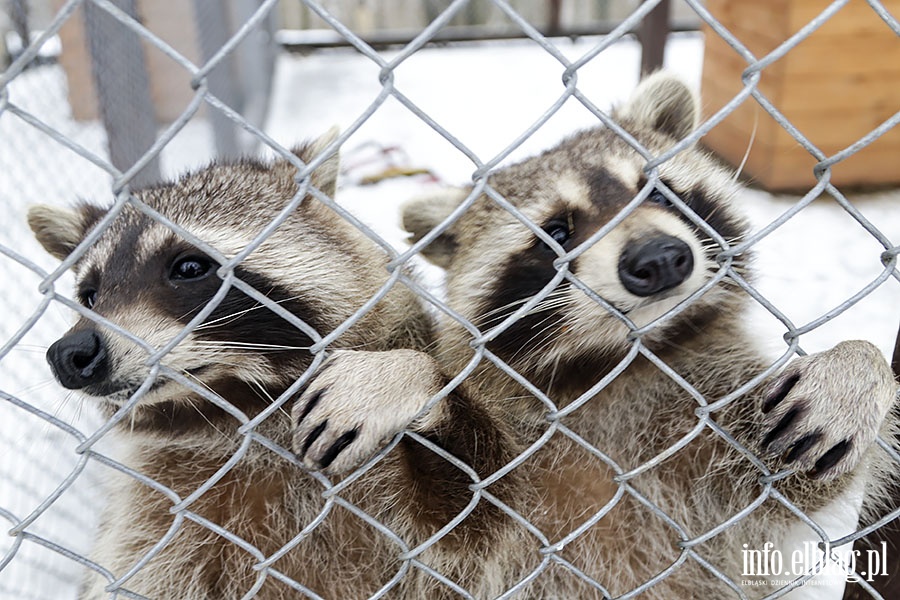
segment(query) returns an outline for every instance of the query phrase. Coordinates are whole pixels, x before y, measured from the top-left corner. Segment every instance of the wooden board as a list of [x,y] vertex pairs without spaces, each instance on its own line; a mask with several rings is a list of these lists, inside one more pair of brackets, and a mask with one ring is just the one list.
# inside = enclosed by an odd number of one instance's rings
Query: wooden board
[[[900,39],[863,0],[851,0],[824,25],[762,71],[758,89],[809,140],[827,156],[845,149],[900,111]],[[754,139],[744,172],[761,186],[774,190],[807,189],[816,183],[811,171],[816,160],[751,97],[706,136],[703,143],[734,165],[742,160],[752,135]],[[828,0],[759,0],[752,2],[709,0],[708,8],[758,59],[768,54],[831,4]],[[744,89],[740,76],[748,67],[748,62],[707,26],[702,86],[705,115],[712,115]],[[840,185],[862,186],[900,183],[900,127],[895,127],[860,153],[833,167],[833,181]],[[900,16],[900,0],[885,0],[884,7],[895,16]],[[773,20],[773,14],[784,16]]]

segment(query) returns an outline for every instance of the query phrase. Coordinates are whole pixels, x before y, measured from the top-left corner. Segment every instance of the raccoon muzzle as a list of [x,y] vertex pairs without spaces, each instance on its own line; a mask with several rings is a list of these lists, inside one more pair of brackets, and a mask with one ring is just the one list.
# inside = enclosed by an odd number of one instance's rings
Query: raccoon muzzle
[[61,385],[69,389],[77,390],[102,381],[107,377],[109,369],[108,353],[103,338],[94,330],[81,330],[68,334],[50,346],[46,355],[54,375]]
[[629,292],[641,297],[647,297],[674,288],[686,280],[692,273],[694,264],[693,253],[687,243],[673,236],[661,235],[644,242],[627,247],[620,257],[618,268],[620,281]]

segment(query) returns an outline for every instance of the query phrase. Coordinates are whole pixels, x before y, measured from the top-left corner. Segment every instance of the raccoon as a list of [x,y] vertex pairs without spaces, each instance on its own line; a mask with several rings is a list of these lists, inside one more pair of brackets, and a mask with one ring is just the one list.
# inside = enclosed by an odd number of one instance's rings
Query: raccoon
[[[27,219],[41,245],[59,260],[73,260],[81,318],[46,354],[58,382],[93,399],[110,420],[114,457],[92,447],[92,455],[108,466],[109,500],[81,598],[104,598],[117,591],[149,598],[293,598],[300,592],[328,598],[358,597],[396,586],[408,563],[397,558],[466,507],[470,478],[463,472],[438,465],[406,440],[371,468],[334,491],[326,479],[355,466],[403,427],[409,426],[423,401],[393,395],[382,407],[365,398],[365,412],[344,401],[327,429],[320,426],[297,457],[289,451],[296,424],[291,422],[292,386],[314,365],[313,342],[341,327],[386,286],[388,257],[378,246],[311,194],[292,212],[281,214],[299,191],[295,161],[282,159],[267,163],[250,160],[210,166],[169,183],[133,192],[133,200],[109,210],[86,202],[73,209],[33,206]],[[417,353],[431,342],[431,321],[408,288],[398,283],[328,346],[335,357],[346,347],[362,358],[390,348],[406,355],[405,368],[417,369]],[[455,405],[456,427],[435,429],[425,419],[416,430],[476,465],[491,452],[470,456],[471,436],[491,438],[479,408]],[[338,155],[320,160],[335,138],[333,133],[295,151],[304,163],[321,160],[308,183],[329,197],[335,193]],[[395,589],[408,597],[438,583],[416,570]],[[330,406],[327,396],[303,407],[312,419]],[[284,220],[260,243],[254,238],[282,216]],[[436,502],[436,489],[465,491]],[[459,569],[479,569],[463,555]],[[490,458],[496,468],[509,458],[499,454]],[[233,266],[229,261],[243,252],[247,255]],[[272,301],[278,310],[263,306],[262,298]],[[356,376],[370,376],[361,363]],[[156,361],[147,359],[170,346]]]
[[[881,498],[896,466],[873,442],[878,434],[891,441],[898,425],[891,409],[898,389],[884,357],[867,341],[844,342],[827,352],[795,359],[778,376],[742,326],[749,296],[739,286],[752,279],[748,253],[726,254],[747,236],[749,229],[734,207],[734,177],[694,145],[649,170],[647,156],[606,127],[577,133],[549,151],[492,173],[480,195],[464,189],[416,200],[404,207],[404,224],[414,243],[430,235],[421,253],[446,270],[447,305],[454,313],[440,324],[435,359],[425,358],[411,377],[396,376],[403,361],[380,357],[381,364],[394,362],[388,394],[411,389],[480,407],[509,442],[518,460],[498,472],[479,471],[475,488],[492,494],[490,502],[505,509],[493,526],[498,541],[482,559],[495,566],[486,577],[470,576],[457,582],[476,598],[490,598],[515,589],[524,598],[699,598],[756,597],[768,594],[798,576],[746,568],[748,560],[775,546],[788,561],[803,542],[836,539],[855,530],[862,494]],[[662,72],[648,78],[612,116],[651,155],[660,155],[695,129],[699,101],[683,82]],[[324,381],[315,380],[298,407],[312,394],[378,396],[373,385],[352,376],[359,368],[350,354],[335,358]],[[446,406],[438,401],[429,416],[435,424],[449,418]],[[792,591],[793,597],[826,597],[825,587]],[[298,424],[294,445],[302,445],[314,423]],[[797,517],[800,510],[820,524],[815,531]],[[517,478],[502,492],[492,486],[508,477]],[[506,202],[522,213],[524,220],[503,207]],[[473,338],[486,343],[483,350],[473,349]],[[468,378],[442,388],[461,373]]]

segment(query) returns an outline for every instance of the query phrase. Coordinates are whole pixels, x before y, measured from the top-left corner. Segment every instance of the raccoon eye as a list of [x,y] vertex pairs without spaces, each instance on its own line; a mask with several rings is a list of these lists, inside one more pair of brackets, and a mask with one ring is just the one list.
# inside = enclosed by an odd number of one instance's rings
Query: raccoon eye
[[[559,219],[554,219],[547,224],[543,229],[549,236],[561,246],[564,246],[567,241],[571,238],[572,232],[571,227],[569,222]],[[544,248],[550,249],[549,245],[543,244]]]
[[205,277],[210,271],[212,267],[211,261],[205,257],[195,256],[187,256],[177,260],[173,265],[169,276],[171,280],[195,280]]
[[93,308],[96,302],[97,294],[97,290],[88,288],[83,290],[78,294],[78,298],[81,303],[88,308],[91,309]]
[[655,189],[647,196],[647,202],[660,206],[664,208],[670,208],[674,206],[667,196],[663,194],[659,189]]

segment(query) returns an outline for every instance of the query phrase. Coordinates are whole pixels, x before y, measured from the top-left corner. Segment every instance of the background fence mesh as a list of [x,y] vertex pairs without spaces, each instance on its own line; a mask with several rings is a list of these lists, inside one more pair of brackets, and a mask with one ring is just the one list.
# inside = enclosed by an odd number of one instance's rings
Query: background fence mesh
[[[63,299],[72,298],[70,277],[38,248],[25,224],[24,213],[32,203],[69,204],[79,197],[131,204],[130,185],[171,177],[211,155],[234,156],[259,146],[262,153],[284,154],[292,143],[328,130],[328,115],[341,114],[344,178],[336,199],[371,227],[363,228],[400,266],[409,260],[389,202],[372,203],[374,197],[409,197],[431,181],[388,182],[379,194],[354,184],[387,164],[428,168],[432,177],[457,183],[482,182],[499,166],[555,142],[561,130],[610,121],[604,112],[611,101],[624,98],[637,79],[636,68],[611,86],[603,73],[625,48],[635,66],[635,43],[630,35],[660,2],[651,0],[632,7],[608,34],[574,41],[544,36],[534,22],[533,7],[503,1],[426,3],[425,24],[407,42],[385,51],[351,28],[344,4],[305,0],[286,7],[274,2],[234,2],[225,14],[212,3],[195,1],[199,52],[190,53],[142,18],[140,3],[101,0],[57,2],[40,30],[7,27],[21,39],[0,79],[0,193],[6,214],[0,226],[0,270],[4,275],[4,318],[0,324],[0,515],[11,533],[0,545],[0,598],[74,598],[104,503],[102,468],[118,468],[106,424],[89,404],[53,384],[42,354],[72,321]],[[838,153],[823,153],[758,86],[762,74],[829,22],[840,19],[850,0],[822,3],[815,16],[764,56],[755,55],[698,1],[686,0],[678,9],[706,27],[707,35],[722,37],[742,62],[742,89],[727,105],[708,116],[692,138],[701,139],[743,103],[755,103],[815,159],[815,182],[801,196],[772,199],[758,191],[747,193],[760,247],[772,242],[759,267],[777,282],[762,291],[757,316],[767,318],[775,339],[809,352],[848,336],[872,339],[889,355],[897,327],[898,194],[890,191],[858,198],[832,183],[831,171],[890,132],[900,120],[900,108]],[[129,41],[133,52],[159,56],[180,74],[183,104],[139,135],[126,113],[124,131],[115,131],[115,116],[77,119],[70,103],[73,91],[57,46],[61,30],[84,11],[113,37]],[[307,21],[324,26],[351,50],[323,50],[303,58],[275,52],[273,24],[281,11],[297,11],[300,6]],[[485,12],[524,39],[513,47],[492,45],[429,49],[428,44],[468,12]],[[533,88],[544,104],[504,123],[496,117],[517,101],[508,95],[482,99],[462,111],[435,102],[426,89],[454,85],[486,97],[507,85],[525,95]],[[693,61],[687,78],[697,78],[700,39],[697,35],[671,41],[686,48],[676,56]],[[865,2],[900,45],[900,24],[883,2]],[[130,91],[119,89],[116,80],[91,79],[113,97],[135,93],[149,103],[149,82],[143,81]],[[798,308],[780,280],[818,281]],[[110,156],[114,136],[127,143],[144,143]],[[21,25],[24,3],[12,2],[7,16]],[[434,284],[419,288],[429,304],[440,300]],[[322,479],[322,493],[341,502],[340,490]],[[843,237],[840,251],[824,248],[837,231]],[[273,63],[280,71],[268,102]],[[896,517],[891,512],[856,538]],[[409,556],[410,567],[438,574]],[[650,167],[668,160],[674,150],[650,161]],[[802,263],[781,261],[786,253],[796,253]],[[522,60],[528,68],[514,69],[509,60]],[[405,132],[422,142],[404,145]],[[241,433],[259,441],[252,426]],[[529,77],[524,88],[511,78]],[[569,117],[574,104],[581,117]],[[319,85],[320,96],[307,92]],[[828,329],[835,320],[844,328]]]

